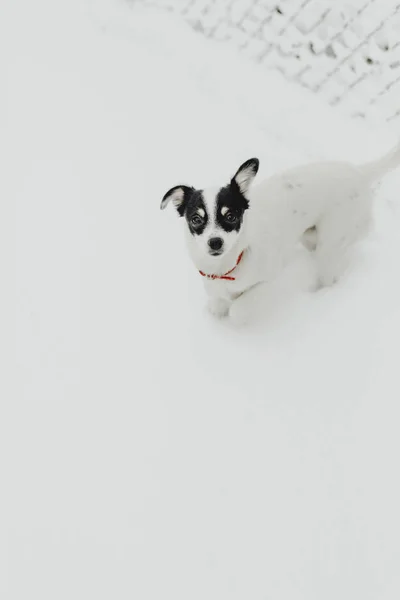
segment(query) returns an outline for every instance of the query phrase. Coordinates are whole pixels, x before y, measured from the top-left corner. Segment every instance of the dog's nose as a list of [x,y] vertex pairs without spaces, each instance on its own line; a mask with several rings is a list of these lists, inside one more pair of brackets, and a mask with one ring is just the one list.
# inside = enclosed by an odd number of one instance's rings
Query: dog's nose
[[211,238],[208,240],[208,244],[211,250],[215,251],[219,251],[222,247],[223,245],[223,241],[222,239],[218,237],[213,237],[215,238]]

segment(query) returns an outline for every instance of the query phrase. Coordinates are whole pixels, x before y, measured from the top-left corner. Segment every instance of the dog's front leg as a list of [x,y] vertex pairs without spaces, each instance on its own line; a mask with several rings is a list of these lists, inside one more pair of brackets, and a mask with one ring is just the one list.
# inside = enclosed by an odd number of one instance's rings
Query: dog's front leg
[[242,326],[249,322],[253,316],[257,311],[259,304],[262,299],[261,288],[264,284],[260,282],[247,289],[234,300],[230,307],[229,316],[235,326]]
[[205,289],[208,297],[207,304],[207,309],[209,313],[215,317],[220,318],[227,316],[233,299],[223,282],[215,281],[205,281]]
[[231,301],[221,297],[213,296],[209,296],[207,303],[207,308],[210,314],[218,318],[223,318],[228,314],[231,303]]

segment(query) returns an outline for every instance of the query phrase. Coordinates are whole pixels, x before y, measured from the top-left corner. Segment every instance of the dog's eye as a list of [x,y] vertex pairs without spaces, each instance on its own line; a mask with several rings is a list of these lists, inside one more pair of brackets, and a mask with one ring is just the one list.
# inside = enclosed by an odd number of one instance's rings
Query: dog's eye
[[237,215],[230,211],[228,211],[224,216],[225,220],[229,223],[235,223],[237,220]]
[[191,219],[191,224],[195,227],[197,227],[201,225],[203,221],[201,217],[197,214],[195,214]]

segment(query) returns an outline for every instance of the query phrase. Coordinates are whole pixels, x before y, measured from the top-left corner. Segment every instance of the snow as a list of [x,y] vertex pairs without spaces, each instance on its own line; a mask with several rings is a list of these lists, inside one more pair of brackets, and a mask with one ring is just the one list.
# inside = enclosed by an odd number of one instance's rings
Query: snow
[[399,371],[400,281],[399,276],[400,234],[399,173],[390,175],[377,192],[375,232],[362,244],[350,273],[334,288],[313,295],[303,291],[308,267],[303,259],[274,287],[253,327],[236,330],[205,315],[202,282],[185,253],[181,223],[172,210],[159,212],[160,199],[168,188],[182,181],[201,186],[226,180],[243,160],[255,155],[261,159],[260,176],[315,158],[373,159],[395,142],[396,133],[348,120],[314,96],[246,62],[227,47],[214,46],[164,14],[135,11],[117,0],[53,2],[49,0],[3,0],[0,11],[0,33],[6,56],[3,201],[16,206],[17,394],[3,398],[4,450],[2,545],[0,596],[6,600],[102,599],[173,600],[396,600],[400,595]]
[[345,114],[374,120],[378,123],[393,120],[398,116],[399,94],[397,87],[400,78],[396,56],[400,51],[399,37],[400,25],[400,6],[397,0],[387,0],[383,3],[378,0],[300,0],[263,0],[262,4],[257,0],[215,0],[208,2],[201,0],[126,0],[136,5],[156,7],[178,15],[196,30],[215,40],[222,40],[236,46],[248,57],[270,69],[276,69],[285,74],[286,78],[321,94],[326,101],[339,106]]

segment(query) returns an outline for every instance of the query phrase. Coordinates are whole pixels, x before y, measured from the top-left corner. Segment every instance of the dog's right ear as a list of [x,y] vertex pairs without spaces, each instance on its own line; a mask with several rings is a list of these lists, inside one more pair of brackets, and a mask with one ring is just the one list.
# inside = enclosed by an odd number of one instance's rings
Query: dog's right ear
[[186,208],[187,203],[189,199],[195,190],[191,187],[183,185],[172,187],[166,194],[165,194],[163,198],[160,206],[161,210],[165,209],[171,200],[174,205],[180,216],[183,216]]

